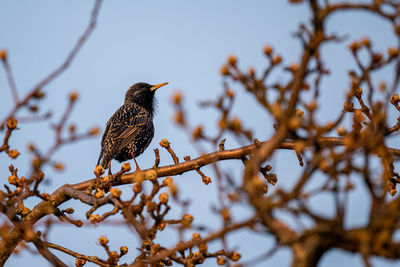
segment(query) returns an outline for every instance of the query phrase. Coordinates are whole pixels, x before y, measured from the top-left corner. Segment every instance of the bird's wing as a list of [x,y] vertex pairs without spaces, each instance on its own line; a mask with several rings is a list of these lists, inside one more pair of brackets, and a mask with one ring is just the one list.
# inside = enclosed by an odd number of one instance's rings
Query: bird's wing
[[119,109],[109,121],[110,127],[108,133],[109,137],[112,141],[113,151],[119,151],[121,150],[130,143],[131,143],[136,136],[151,119],[148,113],[144,109],[136,105],[129,108],[124,107],[124,106]]

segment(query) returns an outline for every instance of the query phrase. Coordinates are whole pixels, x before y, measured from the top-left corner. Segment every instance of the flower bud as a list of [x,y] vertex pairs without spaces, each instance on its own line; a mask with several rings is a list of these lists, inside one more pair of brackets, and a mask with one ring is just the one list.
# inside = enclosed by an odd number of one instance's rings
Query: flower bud
[[71,92],[69,96],[69,100],[72,102],[74,102],[78,99],[79,95],[78,92],[74,91],[75,92]]
[[112,188],[110,189],[110,193],[114,198],[118,198],[120,197],[122,193],[121,190],[120,190],[116,188]]
[[13,118],[11,118],[7,120],[7,126],[9,130],[14,129],[16,128],[18,123],[17,119]]
[[108,237],[102,236],[101,235],[98,239],[99,244],[103,246],[108,245],[106,244],[110,241],[106,238]]
[[105,192],[103,191],[105,190],[99,189],[98,188],[94,194],[94,197],[98,199],[104,196]]
[[99,133],[100,132],[99,127],[96,126],[92,127],[89,131],[89,135],[92,136],[97,136]]
[[183,227],[187,228],[190,227],[191,224],[194,219],[193,216],[189,214],[185,214],[182,219],[181,223]]
[[127,162],[123,164],[121,168],[121,171],[124,172],[129,172],[131,170],[131,166],[129,162]]
[[128,248],[126,246],[122,246],[121,248],[120,246],[120,252],[121,256],[127,254],[128,252]]
[[207,185],[212,182],[210,177],[206,176],[202,177],[202,180],[205,185]]
[[17,158],[20,154],[18,150],[14,149],[12,151],[11,149],[8,153],[9,156],[13,159]]
[[217,259],[217,264],[220,265],[225,265],[226,263],[226,259],[222,256],[218,256]]
[[93,214],[91,215],[90,215],[89,219],[92,224],[95,224],[99,222],[100,220],[100,216],[97,214]]
[[133,187],[133,190],[135,194],[139,194],[142,190],[142,186],[141,183],[135,183]]
[[4,49],[0,49],[0,58],[2,61],[6,61],[7,59],[7,51]]
[[161,147],[168,148],[170,147],[170,145],[167,139],[162,139],[160,143],[159,143]]
[[271,55],[273,48],[269,45],[265,45],[264,48],[264,54],[267,55]]
[[237,59],[235,55],[230,55],[228,58],[228,63],[233,66],[236,65],[237,61]]
[[100,166],[102,165],[97,165],[94,170],[94,174],[96,175],[96,177],[102,176],[100,175],[104,174],[104,167]]
[[86,260],[82,259],[76,259],[75,264],[77,267],[80,267],[86,264]]
[[168,197],[168,193],[164,193],[166,192],[162,193],[159,195],[159,197],[160,203],[165,204],[167,204],[169,196]]
[[236,262],[237,261],[241,258],[241,254],[237,252],[233,252],[231,256],[230,257],[231,260]]

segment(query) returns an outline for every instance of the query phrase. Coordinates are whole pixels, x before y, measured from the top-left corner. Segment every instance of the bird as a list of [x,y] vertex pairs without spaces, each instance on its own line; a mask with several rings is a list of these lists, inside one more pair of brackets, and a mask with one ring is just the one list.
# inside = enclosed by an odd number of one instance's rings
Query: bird
[[109,119],[102,137],[101,145],[101,149],[97,165],[101,166],[105,169],[109,168],[109,174],[111,174],[111,163],[112,159],[122,162],[133,158],[136,165],[136,170],[140,170],[135,158],[144,152],[151,142],[154,136],[154,131],[153,118],[155,111],[155,91],[161,87],[168,84],[167,82],[154,85],[142,82],[134,84],[127,90],[124,103]]

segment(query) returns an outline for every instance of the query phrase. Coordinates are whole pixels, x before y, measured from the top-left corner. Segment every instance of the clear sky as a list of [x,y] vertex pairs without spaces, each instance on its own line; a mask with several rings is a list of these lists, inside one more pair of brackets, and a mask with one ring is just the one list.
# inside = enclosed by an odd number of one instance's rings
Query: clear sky
[[[167,138],[179,156],[190,155],[194,158],[197,154],[186,134],[172,123],[173,110],[170,101],[171,94],[177,89],[183,92],[191,125],[202,123],[207,129],[216,126],[217,113],[199,108],[200,101],[214,98],[222,89],[222,80],[218,70],[229,54],[237,55],[241,67],[253,66],[260,72],[267,63],[261,52],[265,44],[272,44],[282,55],[286,62],[298,61],[301,47],[292,35],[300,21],[309,22],[309,11],[305,5],[291,5],[281,0],[263,0],[241,1],[237,0],[201,1],[172,0],[168,1],[126,1],[105,1],[102,6],[96,30],[65,73],[45,88],[46,98],[40,105],[42,112],[50,110],[54,113],[51,122],[57,122],[66,106],[69,92],[75,90],[80,91],[80,97],[69,121],[76,123],[78,131],[85,131],[94,125],[100,126],[102,131],[107,120],[122,103],[127,88],[135,82],[142,81],[154,84],[164,82],[170,83],[157,92],[158,112],[154,121],[156,129],[155,137],[149,149],[137,159],[142,168],[152,167],[154,159],[152,150],[162,138]],[[8,50],[10,63],[13,70],[20,95],[24,94],[35,84],[61,63],[87,25],[93,1],[70,1],[30,0],[10,1],[1,0],[0,5],[0,47]],[[61,173],[46,171],[51,182],[44,188],[50,193],[64,183],[74,183],[91,178],[100,148],[100,137],[62,148],[55,155],[55,159],[64,162],[67,169]],[[96,228],[72,229],[68,226],[57,226],[50,231],[50,240],[75,250],[90,254],[103,253],[96,243],[98,236],[106,234],[109,238],[113,250],[127,244],[133,254],[137,237],[127,229],[122,230],[100,225]],[[326,120],[334,118],[339,111],[344,99],[344,90],[348,85],[345,66],[354,66],[347,48],[349,39],[337,47],[329,45],[323,48],[325,59],[333,73],[325,82],[321,97],[325,104],[321,107],[320,118]],[[386,50],[387,46],[395,44],[390,35],[390,25],[370,15],[348,12],[331,18],[327,30],[357,39],[363,36],[370,36],[379,49]],[[216,200],[216,187],[215,182],[206,187],[196,173],[192,172],[175,178],[184,198],[191,198],[190,210],[195,214],[195,224],[219,225],[220,221],[209,208]],[[13,164],[24,174],[31,158],[27,151],[26,143],[33,142],[44,151],[52,144],[54,137],[49,121],[42,123],[29,123],[21,125],[21,130],[13,133],[11,144],[23,153]],[[234,113],[246,119],[244,124],[254,130],[256,138],[266,140],[271,133],[272,123],[249,96],[234,86],[240,96],[235,104]],[[230,241],[242,253],[244,261],[250,259],[271,247],[274,241],[245,231],[230,236]],[[283,152],[275,157],[272,165],[279,175],[278,185],[284,187],[296,177],[298,169],[285,168],[285,164],[298,164],[294,153]],[[335,250],[326,255],[319,266],[363,266],[361,257]],[[365,221],[368,208],[361,192],[351,196],[349,225],[362,225]],[[12,98],[4,73],[0,70],[0,113],[2,119],[11,106]],[[44,260],[25,252],[19,256],[12,256],[5,266],[43,266]],[[290,262],[290,251],[282,250],[268,261],[269,266],[288,266]],[[9,159],[0,154],[0,173],[4,179],[8,176]],[[75,202],[73,207],[80,206],[74,216],[83,220],[87,207]],[[321,199],[314,208],[329,211],[330,199]],[[392,266],[390,262],[374,258],[374,266]],[[172,163],[168,155],[162,151],[161,165],[167,165]],[[227,140],[226,148],[234,148],[238,145],[233,139]],[[166,242],[175,240],[166,233],[159,237]],[[233,168],[235,178],[240,179],[241,169]],[[65,261],[72,265],[74,258],[63,256]],[[204,168],[204,172],[212,177],[212,168]],[[283,79],[282,73],[275,73],[274,79]],[[238,209],[236,219],[247,211]],[[234,163],[223,163],[222,166],[232,167]],[[126,195],[130,190],[130,186],[126,186]]]

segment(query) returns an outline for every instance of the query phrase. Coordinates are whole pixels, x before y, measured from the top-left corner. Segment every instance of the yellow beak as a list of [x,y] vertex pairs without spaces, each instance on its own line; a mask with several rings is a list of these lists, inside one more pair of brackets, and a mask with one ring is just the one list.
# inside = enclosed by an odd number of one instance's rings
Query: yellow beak
[[164,82],[166,83],[161,83],[153,86],[153,87],[150,88],[150,91],[154,91],[163,86],[168,84],[168,82]]

